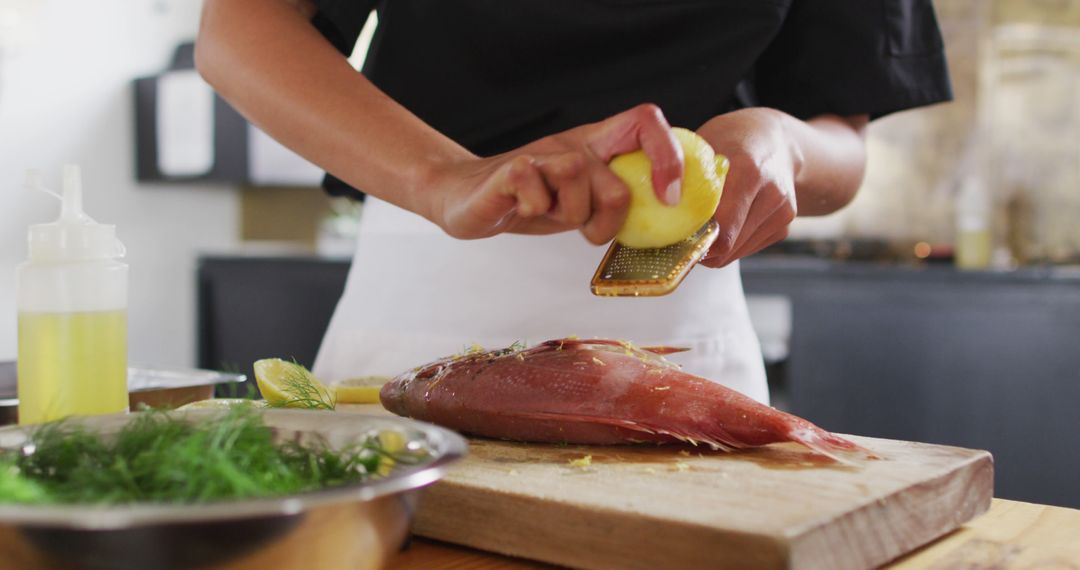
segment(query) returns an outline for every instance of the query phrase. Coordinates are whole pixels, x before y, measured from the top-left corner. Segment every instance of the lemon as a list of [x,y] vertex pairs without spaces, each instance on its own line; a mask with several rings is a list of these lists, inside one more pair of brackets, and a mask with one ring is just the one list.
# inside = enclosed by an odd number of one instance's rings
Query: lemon
[[407,439],[405,435],[399,432],[387,430],[379,433],[378,438],[380,446],[384,453],[380,455],[379,462],[376,473],[381,476],[385,476],[392,470],[396,463],[394,456],[399,453],[406,450],[407,446]]
[[666,206],[656,197],[651,180],[651,162],[642,150],[617,156],[608,165],[627,185],[631,192],[631,201],[627,218],[615,239],[625,246],[639,248],[656,248],[673,244],[689,237],[702,227],[714,214],[720,199],[730,161],[722,155],[716,155],[709,143],[692,131],[676,127],[671,130],[682,147],[685,158],[680,202],[674,206]]
[[242,398],[220,398],[218,399],[208,399],[191,402],[178,407],[177,410],[204,409],[227,409],[239,406],[249,406],[257,408],[267,407],[267,402],[263,400],[254,400]]
[[381,388],[390,378],[382,376],[352,377],[330,385],[338,402],[359,404],[374,403],[379,403],[379,393]]
[[303,366],[297,363],[275,358],[257,360],[253,366],[255,376],[260,392],[270,406],[316,409],[334,409],[336,403],[333,393],[309,371]]

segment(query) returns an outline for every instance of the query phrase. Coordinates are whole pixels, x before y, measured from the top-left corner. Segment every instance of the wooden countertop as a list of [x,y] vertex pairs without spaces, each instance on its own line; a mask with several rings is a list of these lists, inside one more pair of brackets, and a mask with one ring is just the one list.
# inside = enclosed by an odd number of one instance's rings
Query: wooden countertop
[[[884,567],[893,570],[972,568],[1000,570],[1029,569],[1080,570],[1080,510],[993,498],[990,510],[957,530],[899,559]],[[435,569],[458,570],[513,570],[558,568],[551,565],[418,537],[414,537],[409,548],[391,560],[387,567],[391,570],[420,570]],[[340,407],[348,410],[380,414],[388,413],[379,406],[346,405]]]
[[[893,570],[968,568],[1007,569],[1036,568],[1052,568],[1056,570],[1080,570],[1080,510],[995,499],[989,511],[956,531],[902,558],[886,567]],[[511,570],[555,568],[548,565],[415,537],[408,549],[390,562],[389,570],[439,569],[456,570]]]

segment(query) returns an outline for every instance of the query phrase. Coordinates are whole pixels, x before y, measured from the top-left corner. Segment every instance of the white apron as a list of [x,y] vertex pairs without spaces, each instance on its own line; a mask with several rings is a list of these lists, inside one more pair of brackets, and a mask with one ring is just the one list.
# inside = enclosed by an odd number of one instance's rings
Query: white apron
[[519,340],[531,344],[571,335],[631,340],[640,345],[667,345],[691,348],[689,352],[668,356],[687,371],[717,381],[767,404],[768,394],[760,348],[750,321],[736,262],[723,269],[695,268],[675,292],[665,297],[639,298],[596,297],[590,293],[589,282],[604,252],[573,231],[549,236],[502,235],[480,240],[458,240],[445,235],[437,226],[415,214],[368,196],[363,209],[356,251],[344,291],[322,343],[313,372],[326,382],[363,375],[395,375],[437,358],[459,352],[475,343],[487,348],[505,347]]

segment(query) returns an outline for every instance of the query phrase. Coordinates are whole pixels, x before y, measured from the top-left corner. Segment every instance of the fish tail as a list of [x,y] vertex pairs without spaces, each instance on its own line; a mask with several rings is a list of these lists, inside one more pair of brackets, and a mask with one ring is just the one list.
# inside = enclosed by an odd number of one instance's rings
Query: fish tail
[[867,452],[867,450],[848,440],[816,427],[799,427],[792,430],[788,435],[791,440],[804,446],[816,453],[829,458],[839,463],[850,466],[857,466],[854,462],[844,457],[839,453],[858,451]]

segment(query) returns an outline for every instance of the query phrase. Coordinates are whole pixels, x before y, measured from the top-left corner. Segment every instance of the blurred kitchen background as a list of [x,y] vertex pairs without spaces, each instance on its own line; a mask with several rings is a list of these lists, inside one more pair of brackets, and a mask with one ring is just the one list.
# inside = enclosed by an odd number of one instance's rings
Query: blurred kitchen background
[[[833,216],[798,220],[790,239],[743,263],[745,285],[762,342],[775,403],[836,431],[990,449],[996,455],[998,496],[1080,507],[1080,186],[1080,0],[936,0],[956,94],[955,102],[887,117],[870,125],[870,162],[865,184],[852,206]],[[116,224],[131,266],[129,358],[134,362],[249,371],[253,359],[284,355],[309,365],[344,282],[360,204],[327,198],[317,187],[321,173],[250,126],[211,93],[191,68],[191,44],[197,28],[200,2],[192,0],[0,0],[0,276],[0,354],[0,362],[16,357],[13,267],[24,259],[26,227],[56,217],[57,203],[22,186],[26,168],[39,168],[55,188],[63,162],[82,165],[88,212],[100,221]],[[374,19],[351,60],[359,67]]]

